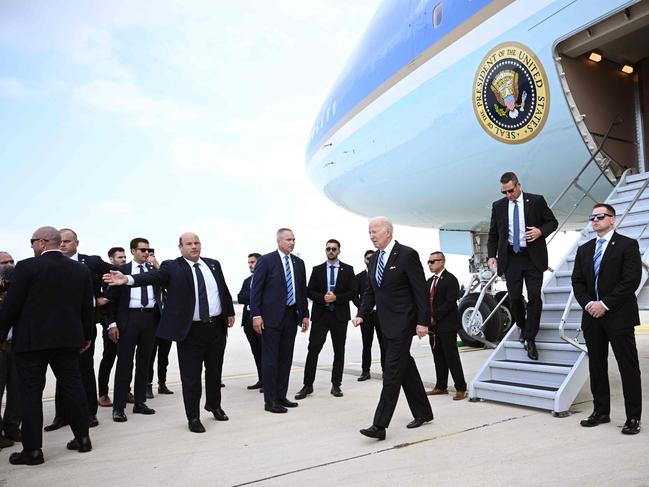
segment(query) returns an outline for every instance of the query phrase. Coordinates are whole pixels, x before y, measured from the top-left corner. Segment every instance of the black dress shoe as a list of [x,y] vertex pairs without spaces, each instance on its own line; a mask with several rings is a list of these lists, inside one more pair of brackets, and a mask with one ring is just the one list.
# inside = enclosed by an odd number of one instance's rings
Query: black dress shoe
[[295,400],[300,400],[306,398],[309,394],[313,393],[313,387],[311,386],[306,386],[306,385],[302,387],[302,388],[295,396]]
[[152,386],[152,384],[147,384],[146,389],[146,399],[153,399],[154,397]]
[[610,418],[608,414],[602,414],[594,412],[586,419],[580,421],[580,425],[584,427],[592,427],[596,426],[600,424],[608,423],[610,422]]
[[41,449],[37,449],[35,450],[24,450],[20,452],[16,452],[11,454],[9,458],[9,462],[14,465],[38,465],[44,463],[44,459],[43,454]]
[[430,416],[419,418],[414,418],[411,422],[406,425],[406,427],[410,429],[417,428],[424,424],[425,423],[432,421],[434,419],[432,413]]
[[67,443],[67,449],[72,450],[76,450],[80,452],[80,453],[84,452],[88,452],[92,450],[91,439],[87,436],[79,438],[75,438]]
[[20,429],[14,428],[16,429],[10,429],[5,431],[4,437],[12,441],[17,442],[21,442],[22,440],[22,435]]
[[526,344],[526,348],[528,356],[531,360],[538,360],[539,357],[538,354],[537,348],[534,340],[527,340]]
[[175,393],[174,392],[167,388],[166,384],[164,383],[159,383],[158,388],[158,394],[170,395]]
[[88,427],[91,428],[95,427],[99,425],[99,422],[96,416],[97,415],[90,415],[89,418]]
[[196,433],[203,433],[206,431],[204,427],[199,419],[191,419],[193,420],[189,420],[188,425],[190,431]]
[[640,422],[638,419],[632,418],[634,419],[628,419],[625,423],[621,431],[623,434],[630,435],[634,435],[639,433],[640,431]]
[[149,407],[144,403],[136,403],[133,408],[133,413],[138,414],[151,415],[155,414],[155,410]]
[[357,380],[358,381],[365,381],[371,379],[371,376],[369,371],[364,371]]
[[274,413],[286,413],[287,411],[286,407],[285,407],[281,405],[277,402],[275,401],[271,401],[273,402],[266,402],[264,408],[266,411]]
[[248,386],[247,387],[248,390],[260,389],[262,386],[262,385],[261,381],[257,381],[255,384]]
[[211,405],[207,404],[204,407],[204,409],[212,413],[216,421],[228,421],[229,419],[225,412],[220,407],[214,408]]
[[291,408],[298,407],[298,403],[296,402],[289,401],[287,398],[283,398],[276,401],[276,403],[287,408]]
[[116,422],[125,422],[127,421],[127,417],[125,414],[124,409],[119,408],[121,409],[113,409],[112,416],[113,421]]
[[334,385],[333,384],[330,393],[335,397],[343,397],[343,393],[341,390],[340,386]]
[[363,435],[371,438],[375,438],[379,440],[385,440],[386,436],[386,432],[385,428],[380,427],[373,425],[370,427],[365,429],[361,429],[360,432]]
[[52,423],[44,427],[44,431],[48,432],[57,430],[64,426],[67,426],[69,423],[65,420],[55,416],[55,417],[52,422]]
[[264,391],[264,390],[262,386],[259,390],[259,393],[263,393]]
[[225,384],[221,382],[220,386],[221,388],[225,388]]
[[0,449],[4,448],[8,448],[14,445],[14,441],[2,436],[0,436]]

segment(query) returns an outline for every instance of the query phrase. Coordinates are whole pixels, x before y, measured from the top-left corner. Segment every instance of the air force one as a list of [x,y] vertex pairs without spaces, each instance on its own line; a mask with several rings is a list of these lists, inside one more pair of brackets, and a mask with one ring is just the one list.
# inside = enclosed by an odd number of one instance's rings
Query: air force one
[[[471,255],[472,284],[483,289],[492,282],[486,275],[486,241],[492,201],[499,197],[499,176],[506,171],[515,171],[528,191],[545,195],[559,221],[561,230],[584,229],[593,202],[603,200],[632,173],[644,173],[649,165],[649,1],[595,0],[384,0],[370,23],[367,32],[344,68],[318,115],[307,146],[306,169],[312,180],[335,204],[365,216],[383,214],[402,224],[440,229],[440,240],[443,251]],[[487,315],[495,306],[487,295]],[[497,340],[497,327],[487,333]],[[469,305],[481,306],[474,295]]]

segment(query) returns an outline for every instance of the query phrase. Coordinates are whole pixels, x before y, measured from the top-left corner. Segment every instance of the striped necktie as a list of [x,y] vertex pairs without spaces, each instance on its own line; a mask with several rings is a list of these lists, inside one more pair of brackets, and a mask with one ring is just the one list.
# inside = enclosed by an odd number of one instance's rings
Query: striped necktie
[[377,283],[380,287],[381,284],[384,270],[385,263],[384,262],[384,256],[385,252],[383,249],[380,253],[377,266],[376,277]]
[[289,262],[289,256],[285,256],[285,273],[287,292],[287,300],[286,302],[287,306],[291,306],[295,304],[294,293],[292,278],[291,268]]
[[512,245],[514,253],[519,253],[520,249],[520,222],[518,202],[515,199],[514,203],[513,218],[513,227],[512,231],[513,245]]
[[598,280],[603,252],[602,253],[603,244],[607,241],[603,238],[599,238],[597,241],[597,245],[593,260],[595,280],[595,290],[598,301],[599,300],[598,285]]

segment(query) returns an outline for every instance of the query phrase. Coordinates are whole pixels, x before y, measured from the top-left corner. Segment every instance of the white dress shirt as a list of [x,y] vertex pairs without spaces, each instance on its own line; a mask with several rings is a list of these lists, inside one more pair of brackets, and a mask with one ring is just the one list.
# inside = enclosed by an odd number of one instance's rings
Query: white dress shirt
[[[384,249],[383,262],[384,268],[383,273],[383,277],[385,277],[385,272],[388,270],[386,265],[390,255],[393,249],[395,244],[395,240],[393,238],[388,245]],[[375,272],[375,278],[377,278],[377,283],[379,282],[377,277],[379,265],[379,261],[377,259],[377,264]],[[380,255],[381,250],[377,250],[379,253],[379,259],[381,259],[381,253]]]
[[[133,308],[138,309],[143,308],[141,301],[141,288],[131,288],[130,293],[129,308]],[[153,289],[153,286],[146,286],[148,299],[148,304],[144,308],[153,308],[155,305],[155,297]],[[144,272],[148,272],[148,269],[146,263],[140,264],[134,261],[131,262],[132,267],[131,274],[134,275],[139,274],[140,272],[139,266],[142,265]]]
[[[327,290],[333,292],[334,289],[337,282],[338,275],[340,268],[340,261],[336,260],[335,264],[331,264],[328,260],[326,263],[326,278]],[[334,268],[334,279],[333,284],[330,280],[331,266],[335,267]]]
[[[520,247],[522,248],[527,246],[526,235],[525,237],[526,227],[524,213],[524,195],[522,191],[516,200],[519,211],[519,235]],[[509,200],[508,205],[508,243],[513,246],[513,220],[515,203]]]

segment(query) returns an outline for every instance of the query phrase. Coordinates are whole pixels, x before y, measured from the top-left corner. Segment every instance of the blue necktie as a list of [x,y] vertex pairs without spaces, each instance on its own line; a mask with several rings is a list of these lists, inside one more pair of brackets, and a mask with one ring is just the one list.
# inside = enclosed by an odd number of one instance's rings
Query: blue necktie
[[[328,290],[331,292],[333,292],[335,288],[335,268],[333,265],[329,265],[330,269],[329,283]],[[328,303],[327,306],[328,309],[332,310],[336,309],[333,303]]]
[[379,286],[381,285],[384,269],[385,263],[384,265],[383,259],[385,252],[383,249],[380,253],[377,266],[376,279]]
[[[148,288],[147,286],[143,286],[139,289],[141,289],[141,305],[144,309],[145,308],[147,307],[149,302],[148,297]],[[145,272],[143,266],[142,264],[138,265],[140,275],[141,274]]]
[[598,286],[598,280],[600,269],[601,262],[603,253],[602,250],[603,245],[606,240],[603,238],[599,238],[597,241],[597,245],[593,260],[595,280],[595,290],[597,298],[599,301]]
[[520,233],[519,208],[516,201],[514,201],[513,222],[513,227],[512,231],[513,239],[513,249],[516,254],[520,251]]
[[295,303],[293,286],[292,279],[292,275],[290,266],[289,261],[289,256],[285,256],[285,274],[287,290],[287,303],[286,301],[287,306],[291,306]]

